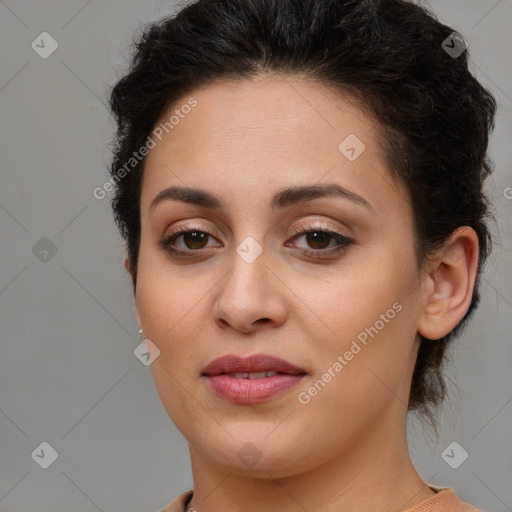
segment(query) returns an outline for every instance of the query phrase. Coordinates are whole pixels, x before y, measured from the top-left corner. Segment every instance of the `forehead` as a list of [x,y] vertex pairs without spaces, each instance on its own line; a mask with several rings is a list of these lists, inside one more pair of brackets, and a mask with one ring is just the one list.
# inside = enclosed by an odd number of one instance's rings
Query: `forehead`
[[[229,145],[246,146],[246,154],[255,153],[260,160],[264,155],[259,147],[250,144],[265,143],[265,149],[274,157],[281,153],[297,154],[298,146],[306,151],[320,145],[325,149],[330,145],[338,157],[338,145],[344,134],[353,133],[365,139],[369,146],[375,146],[376,132],[374,121],[360,110],[351,98],[315,81],[297,76],[273,75],[264,75],[242,80],[219,80],[207,86],[199,88],[174,103],[160,118],[158,124],[162,125],[182,110],[192,96],[198,104],[187,114],[180,116],[179,122],[172,129],[173,137],[167,137],[163,145],[169,144],[176,153],[180,151],[179,142],[187,139],[187,148],[201,149],[213,142],[217,148],[216,153],[229,155]],[[188,152],[190,157],[198,154]]]
[[176,102],[164,112],[155,126],[160,127],[161,139],[153,137],[156,143],[146,158],[141,209],[147,209],[153,197],[166,187],[174,185],[207,188],[221,197],[245,196],[247,200],[268,197],[276,190],[294,184],[317,184],[337,182],[361,195],[372,197],[377,206],[382,202],[383,185],[390,194],[400,194],[386,168],[378,139],[378,127],[373,119],[359,109],[353,100],[324,85],[298,76],[265,75],[243,80],[219,80],[207,86],[196,89]]

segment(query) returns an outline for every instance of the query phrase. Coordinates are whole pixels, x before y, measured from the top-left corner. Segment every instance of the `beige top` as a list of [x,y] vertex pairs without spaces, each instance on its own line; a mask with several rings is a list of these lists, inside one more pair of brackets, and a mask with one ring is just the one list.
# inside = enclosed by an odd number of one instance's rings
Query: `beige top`
[[[482,512],[482,511],[466,503],[459,500],[452,488],[430,487],[437,493],[403,512]],[[194,492],[191,490],[182,494],[173,501],[160,512],[187,512],[187,506],[190,502]],[[195,509],[191,508],[190,511],[194,512]]]

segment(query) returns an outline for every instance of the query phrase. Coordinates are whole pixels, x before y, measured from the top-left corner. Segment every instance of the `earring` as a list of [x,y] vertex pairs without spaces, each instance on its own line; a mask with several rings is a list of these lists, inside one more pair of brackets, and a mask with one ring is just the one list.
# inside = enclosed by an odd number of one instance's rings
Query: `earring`
[[139,335],[139,341],[141,341],[141,343],[144,339],[143,333],[143,329],[141,327],[138,331]]

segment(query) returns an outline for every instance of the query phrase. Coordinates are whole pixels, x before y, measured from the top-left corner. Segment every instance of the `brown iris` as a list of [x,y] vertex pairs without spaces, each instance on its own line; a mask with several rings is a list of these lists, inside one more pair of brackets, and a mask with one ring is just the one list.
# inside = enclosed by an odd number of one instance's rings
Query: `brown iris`
[[328,233],[321,231],[311,231],[305,234],[308,244],[313,248],[318,249],[322,249],[326,248],[329,244],[332,237],[332,235]]
[[183,240],[186,246],[190,249],[199,249],[203,248],[206,244],[208,240],[209,234],[198,231],[191,231],[183,234]]

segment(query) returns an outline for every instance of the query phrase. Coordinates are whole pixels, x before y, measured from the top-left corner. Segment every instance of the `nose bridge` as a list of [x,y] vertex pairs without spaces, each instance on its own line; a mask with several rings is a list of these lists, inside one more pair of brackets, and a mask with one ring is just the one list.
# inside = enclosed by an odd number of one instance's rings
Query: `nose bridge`
[[275,323],[280,323],[284,317],[284,305],[278,289],[269,282],[269,274],[272,274],[267,267],[269,262],[269,248],[265,249],[257,238],[253,236],[247,236],[234,247],[231,269],[223,282],[215,302],[214,313],[217,320],[222,319],[223,323],[227,323],[240,330],[248,330],[253,323],[262,319],[271,320]]
[[230,286],[235,286],[235,292],[239,302],[249,302],[254,295],[264,293],[266,281],[266,262],[268,254],[268,248],[265,252],[263,245],[257,240],[255,236],[245,236],[240,243],[236,244],[232,260],[233,266],[229,276]]
[[259,241],[253,236],[246,236],[236,247],[236,252],[239,257],[242,261],[248,265],[252,265],[258,260],[262,260],[261,256],[264,251],[263,242],[260,236]]

